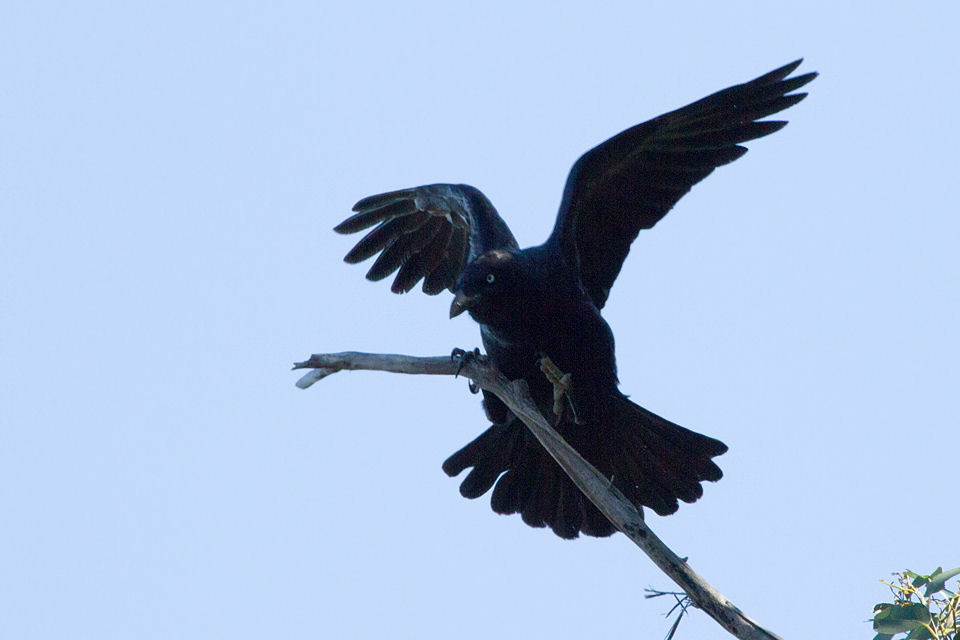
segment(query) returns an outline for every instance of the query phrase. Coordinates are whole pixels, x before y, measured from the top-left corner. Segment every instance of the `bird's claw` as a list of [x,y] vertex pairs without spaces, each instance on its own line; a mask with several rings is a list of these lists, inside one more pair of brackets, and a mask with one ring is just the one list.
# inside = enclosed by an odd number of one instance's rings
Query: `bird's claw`
[[564,399],[576,424],[584,424],[578,415],[571,395],[572,383],[572,377],[570,373],[565,373],[545,354],[540,354],[537,364],[540,369],[553,386],[553,405],[552,410],[555,417],[555,423],[559,424],[565,408]]
[[[459,359],[459,365],[455,374],[455,378],[459,376],[464,366],[469,362],[475,359],[481,362],[483,358],[478,347],[470,352],[460,348],[454,348],[451,353],[451,359]],[[468,383],[468,388],[472,394],[477,394],[480,390],[479,385],[471,379]]]

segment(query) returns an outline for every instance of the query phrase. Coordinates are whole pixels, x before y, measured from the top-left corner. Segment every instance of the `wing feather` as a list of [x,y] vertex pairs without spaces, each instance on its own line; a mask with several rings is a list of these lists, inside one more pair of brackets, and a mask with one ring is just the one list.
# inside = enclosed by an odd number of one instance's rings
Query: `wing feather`
[[465,253],[467,245],[467,232],[461,228],[454,228],[438,264],[425,278],[422,290],[429,295],[435,295],[446,289],[452,289],[467,259]]
[[785,121],[759,120],[788,108],[805,98],[807,93],[789,93],[811,82],[818,74],[808,73],[789,78],[803,60],[798,60],[745,83],[722,90],[684,107],[628,129],[587,152],[574,165],[568,178],[556,225],[549,241],[558,243],[567,259],[578,266],[583,284],[596,305],[602,307],[629,251],[630,245],[641,229],[651,228],[698,182],[708,176],[715,168],[734,161],[748,151],[740,144],[775,133],[786,125]]
[[386,220],[363,237],[351,251],[345,256],[344,261],[351,264],[360,263],[386,248],[395,238],[400,236],[410,229],[410,216],[402,216]]
[[423,291],[431,295],[453,288],[466,262],[491,249],[517,249],[516,240],[487,198],[479,190],[467,185],[435,184],[374,195],[361,200],[352,208],[355,213],[334,228],[338,233],[349,234],[373,227],[346,255],[344,260],[350,264],[362,262],[380,253],[365,277],[371,280],[380,280],[399,270],[391,286],[392,292],[403,293],[410,290],[423,278]]
[[395,293],[404,293],[410,290],[428,273],[439,263],[447,238],[439,234],[444,222],[438,218],[433,218],[421,227],[420,231],[424,239],[423,246],[416,242],[416,247],[405,260],[391,286],[391,290]]
[[417,211],[416,207],[412,199],[396,200],[390,200],[367,207],[358,208],[363,203],[370,199],[366,199],[355,205],[354,210],[360,212],[341,223],[333,229],[337,232],[343,234],[356,232],[392,218],[413,213]]

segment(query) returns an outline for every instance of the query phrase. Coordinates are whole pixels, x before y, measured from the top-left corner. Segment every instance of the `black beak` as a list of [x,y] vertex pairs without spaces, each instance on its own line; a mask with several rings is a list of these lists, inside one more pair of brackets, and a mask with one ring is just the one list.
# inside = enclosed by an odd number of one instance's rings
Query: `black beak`
[[455,297],[452,302],[450,309],[450,317],[451,319],[461,314],[468,309],[473,297],[467,295],[459,290],[455,293]]

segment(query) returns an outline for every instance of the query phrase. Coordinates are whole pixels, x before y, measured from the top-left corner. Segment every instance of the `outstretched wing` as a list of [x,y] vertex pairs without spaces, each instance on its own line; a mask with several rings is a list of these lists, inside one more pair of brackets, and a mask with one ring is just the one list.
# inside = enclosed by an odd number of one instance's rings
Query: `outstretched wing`
[[380,252],[379,256],[365,276],[370,280],[381,280],[399,269],[391,287],[393,293],[404,293],[410,290],[423,278],[423,292],[432,295],[453,287],[466,263],[485,252],[494,249],[516,249],[517,242],[488,199],[477,189],[468,185],[433,184],[371,196],[359,201],[352,209],[357,213],[334,228],[337,233],[353,233],[376,225],[343,259],[348,263],[359,263]]
[[587,152],[575,163],[568,177],[556,225],[548,242],[558,242],[566,257],[578,264],[584,286],[598,308],[602,307],[638,232],[652,227],[696,184],[718,167],[740,158],[747,150],[741,143],[771,134],[787,125],[785,121],[757,121],[794,105],[805,97],[806,93],[790,93],[812,81],[818,74],[812,73],[786,78],[802,63],[801,59],[748,82],[725,89],[684,107],[628,129]]

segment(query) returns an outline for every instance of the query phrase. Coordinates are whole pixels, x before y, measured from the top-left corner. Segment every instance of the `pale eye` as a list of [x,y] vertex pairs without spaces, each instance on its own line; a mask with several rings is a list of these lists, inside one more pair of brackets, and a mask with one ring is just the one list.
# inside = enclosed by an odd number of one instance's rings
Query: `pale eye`
[[495,277],[493,273],[489,273],[488,275],[487,273],[486,279],[487,283],[491,284],[495,282]]

